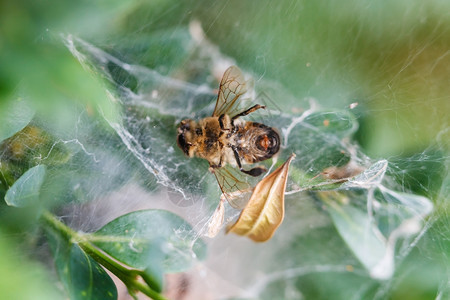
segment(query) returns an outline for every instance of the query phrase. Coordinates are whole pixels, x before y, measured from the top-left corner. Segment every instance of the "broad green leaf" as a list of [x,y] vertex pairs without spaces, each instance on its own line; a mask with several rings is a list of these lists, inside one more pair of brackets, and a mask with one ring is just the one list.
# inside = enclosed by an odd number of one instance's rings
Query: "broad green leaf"
[[304,122],[314,126],[315,128],[323,134],[333,134],[337,138],[341,138],[352,135],[358,128],[358,124],[355,117],[351,112],[344,110],[340,111],[336,110],[337,111],[322,111],[312,114],[306,118]]
[[[392,277],[395,267],[395,248],[398,239],[408,237],[418,232],[422,226],[421,222],[433,209],[432,203],[426,197],[393,191],[381,185],[388,165],[387,160],[380,160],[369,167],[362,173],[352,178],[341,186],[339,192],[318,193],[319,197],[327,204],[332,219],[338,231],[351,250],[368,271],[373,278],[386,279]],[[375,188],[373,192],[368,194],[360,192],[371,187]],[[365,205],[357,208],[358,203]],[[348,204],[350,196],[352,204]]]
[[0,103],[0,142],[10,137],[21,130],[30,122],[33,117],[35,112],[33,108],[31,107],[27,101],[20,98]]
[[358,209],[350,205],[345,204],[341,205],[337,204],[347,201],[340,199],[347,197],[339,192],[319,192],[318,195],[327,205],[330,215],[337,230],[343,239],[361,263],[365,266],[367,270],[372,270],[378,264],[385,254],[386,250],[386,244],[381,235],[378,229],[373,223],[366,212]]
[[71,245],[68,264],[71,288],[71,299],[117,299],[117,291],[113,282],[104,269],[89,256],[76,244]]
[[61,234],[51,229],[46,231],[50,246],[54,256],[55,265],[59,276],[66,290],[69,295],[70,299],[117,299],[117,290],[114,283],[104,269],[89,256],[76,244],[68,242]]
[[202,241],[197,239],[190,225],[180,217],[170,212],[162,210],[141,210],[124,215],[110,222],[94,234],[90,235],[88,239],[104,251],[120,261],[132,267],[140,269],[147,269],[155,279],[161,272],[161,267],[157,265],[160,257],[160,253],[163,253],[162,268],[165,272],[180,272],[189,268],[198,259],[202,259],[205,254],[205,245]]
[[5,196],[5,200],[8,205],[18,207],[24,207],[29,205],[36,204],[39,200],[40,189],[45,177],[46,169],[46,165],[39,165],[30,169],[21,176],[13,185],[7,192]]
[[258,183],[255,188],[249,201],[246,206],[242,211],[236,223],[229,228],[227,232],[233,232],[240,235],[244,235],[257,242],[263,242],[269,240],[273,235],[282,222],[284,217],[284,197],[290,162],[296,155],[291,155],[285,163]]

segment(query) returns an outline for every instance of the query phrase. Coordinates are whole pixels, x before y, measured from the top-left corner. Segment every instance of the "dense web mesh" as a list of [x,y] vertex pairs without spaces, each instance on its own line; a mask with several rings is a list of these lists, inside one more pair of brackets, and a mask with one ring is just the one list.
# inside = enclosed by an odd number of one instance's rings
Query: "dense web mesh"
[[[130,267],[145,268],[160,280],[154,288],[171,299],[450,299],[450,128],[449,124],[450,102],[450,1],[435,0],[423,1],[232,1],[135,1],[79,2],[59,1],[57,5],[45,6],[26,1],[1,5],[0,66],[0,194],[5,198],[1,206],[0,244],[3,290],[30,293],[37,298],[52,288],[88,295],[78,284],[82,281],[101,294],[114,295],[114,283],[103,284],[110,276],[85,276],[75,268],[68,274],[66,266],[98,266],[89,256],[108,269],[101,257],[76,245],[87,236],[99,248]],[[243,168],[270,171],[259,177],[251,177],[228,165],[212,174],[206,160],[186,157],[177,145],[177,125],[186,118],[197,120],[213,114],[223,72],[232,64],[243,71],[248,89],[240,98],[238,112],[256,104],[266,105],[239,121],[256,121],[274,128],[281,136],[281,151],[272,159]],[[269,242],[257,243],[231,229],[251,195],[251,188],[289,159],[294,156],[287,182],[284,220]],[[32,258],[56,268],[60,280],[39,272],[26,258]],[[234,200],[218,182],[248,191]],[[118,298],[129,299],[133,291],[122,286]],[[100,266],[91,269],[99,275],[104,271]],[[241,180],[237,185],[231,177]]]
[[[63,180],[70,193],[83,194],[86,199],[96,199],[88,204],[71,206],[67,213],[73,227],[89,231],[126,212],[142,208],[163,208],[176,212],[194,226],[195,233],[179,231],[180,235],[194,234],[208,242],[208,259],[187,274],[193,283],[209,278],[204,291],[214,297],[248,297],[272,299],[276,295],[288,299],[299,299],[308,282],[318,277],[325,281],[345,278],[357,283],[347,287],[343,293],[357,299],[369,295],[382,299],[393,283],[393,273],[434,222],[433,218],[427,218],[434,206],[428,198],[413,194],[406,185],[397,184],[412,171],[404,168],[404,161],[374,160],[364,155],[351,138],[359,127],[354,111],[358,109],[357,102],[345,107],[325,107],[315,98],[298,99],[275,82],[244,72],[248,78],[255,77],[254,87],[245,96],[248,102],[267,105],[268,109],[245,117],[277,128],[282,136],[282,152],[277,158],[264,163],[268,169],[284,161],[292,152],[297,155],[291,166],[286,195],[286,216],[284,222],[271,241],[264,244],[256,244],[237,236],[220,234],[214,239],[204,238],[210,217],[220,199],[220,190],[205,160],[188,159],[176,145],[176,126],[185,118],[198,119],[212,114],[221,74],[234,60],[221,54],[211,42],[198,38],[203,34],[194,22],[190,29],[182,30],[173,39],[183,41],[189,51],[181,69],[172,70],[171,74],[128,63],[86,41],[71,35],[63,36],[66,46],[87,70],[103,77],[112,102],[120,107],[120,119],[105,119],[105,123],[94,122],[86,111],[78,107],[79,115],[72,128],[51,128],[58,140],[49,146],[46,156],[36,158],[45,163],[51,156],[53,148],[63,144],[73,153],[73,168],[86,176]],[[227,206],[225,223],[231,223],[240,211]],[[44,128],[52,127],[51,122],[37,121]],[[424,160],[425,152],[420,156],[411,159]],[[55,187],[61,180],[53,177]],[[441,143],[446,143],[446,138],[441,136]],[[45,188],[50,193],[52,186]]]

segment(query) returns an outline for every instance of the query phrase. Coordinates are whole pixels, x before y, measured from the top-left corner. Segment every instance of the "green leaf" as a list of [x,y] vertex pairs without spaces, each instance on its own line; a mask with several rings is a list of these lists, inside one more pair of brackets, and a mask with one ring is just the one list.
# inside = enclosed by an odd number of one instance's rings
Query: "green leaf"
[[46,169],[46,165],[39,165],[30,169],[21,176],[6,193],[5,198],[6,203],[10,206],[20,207],[24,207],[32,204],[36,204],[39,200],[40,189],[45,177]]
[[355,117],[351,112],[344,110],[336,110],[332,111],[322,111],[316,112],[307,117],[304,122],[313,126],[317,130],[323,134],[331,134],[335,136],[335,138],[341,138],[352,135],[358,128],[358,124]]
[[368,214],[350,205],[338,205],[333,200],[338,200],[340,196],[344,197],[346,196],[335,192],[322,192],[320,198],[327,197],[329,198],[324,202],[328,204],[328,210],[337,230],[350,249],[367,270],[371,270],[378,264],[385,254],[386,250],[386,246],[385,241],[381,240],[379,233],[377,236],[378,228],[370,221]]
[[0,142],[10,137],[21,130],[30,122],[33,117],[35,112],[33,108],[23,99],[19,98],[1,103],[0,104]]
[[51,249],[54,255],[55,265],[59,276],[65,288],[69,295],[70,299],[117,299],[117,290],[113,281],[99,264],[97,263],[76,244],[68,242],[66,238],[60,232],[47,228],[47,235]]
[[114,283],[102,267],[89,256],[76,244],[72,244],[70,250],[68,265],[71,288],[71,299],[117,299],[117,292]]
[[[205,255],[206,248],[204,243],[195,236],[190,225],[180,217],[170,212],[162,210],[141,210],[124,215],[110,222],[94,234],[89,236],[89,239],[97,246],[107,253],[124,263],[132,267],[140,269],[147,269],[151,274],[154,279],[162,275],[161,269],[165,272],[180,272],[190,268],[197,259],[202,259]],[[162,267],[158,266],[158,261],[162,261]],[[163,254],[162,260],[159,258]]]

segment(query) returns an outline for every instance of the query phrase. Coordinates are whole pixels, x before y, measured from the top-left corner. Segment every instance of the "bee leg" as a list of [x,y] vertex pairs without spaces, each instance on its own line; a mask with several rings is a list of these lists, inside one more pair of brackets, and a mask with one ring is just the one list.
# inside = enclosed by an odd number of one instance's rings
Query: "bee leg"
[[263,105],[256,104],[248,109],[234,116],[233,116],[231,120],[233,120],[239,118],[239,117],[247,115],[259,109],[263,109],[267,108]]
[[251,168],[253,169],[246,171],[248,170],[243,169],[242,165],[240,161],[239,154],[237,150],[236,146],[231,146],[232,149],[235,157],[235,159],[240,171],[251,176],[255,177],[259,176],[267,170],[263,167],[259,167]]
[[266,168],[262,167],[256,167],[247,171],[242,169],[240,171],[251,176],[256,177],[260,176],[262,174],[267,171]]

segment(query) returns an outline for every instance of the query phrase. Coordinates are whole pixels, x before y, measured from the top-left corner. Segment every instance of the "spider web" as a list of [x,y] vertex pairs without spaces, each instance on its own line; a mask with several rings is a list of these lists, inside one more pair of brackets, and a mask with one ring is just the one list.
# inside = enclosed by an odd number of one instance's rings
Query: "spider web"
[[[292,165],[286,196],[287,213],[284,223],[271,241],[263,245],[257,245],[238,237],[221,235],[209,241],[209,259],[188,274],[193,282],[208,277],[210,281],[207,291],[212,293],[211,298],[237,297],[264,298],[282,294],[284,299],[298,299],[303,293],[298,281],[302,278],[313,280],[315,276],[345,277],[360,283],[359,287],[348,291],[356,299],[366,297],[367,293],[376,298],[383,298],[397,279],[392,275],[433,224],[435,219],[426,217],[433,211],[433,204],[428,198],[411,193],[406,185],[399,184],[412,170],[403,169],[404,161],[374,160],[367,157],[351,139],[359,127],[353,110],[357,103],[340,108],[327,108],[314,98],[297,99],[274,81],[259,79],[255,87],[245,96],[253,102],[265,105],[271,109],[248,117],[278,128],[282,134],[283,146],[278,162],[283,161],[292,153],[298,155]],[[173,70],[169,76],[143,66],[130,64],[87,42],[71,35],[64,36],[66,46],[86,69],[105,78],[112,102],[121,106],[121,120],[105,120],[115,134],[120,148],[118,161],[107,161],[99,149],[101,142],[97,142],[97,151],[77,138],[62,141],[81,148],[86,164],[109,166],[130,159],[137,167],[137,173],[126,168],[127,179],[113,187],[108,184],[102,188],[87,187],[91,193],[98,194],[112,188],[113,192],[78,211],[80,215],[88,213],[90,217],[74,218],[80,227],[92,229],[105,221],[96,212],[108,211],[108,219],[127,211],[144,207],[159,207],[171,210],[181,215],[193,225],[199,238],[205,234],[209,219],[220,198],[220,191],[205,161],[197,159],[187,159],[177,147],[175,140],[177,123],[186,118],[196,119],[210,115],[214,108],[217,86],[194,82],[200,78],[215,78],[216,82],[220,81],[220,73],[234,61],[223,55],[209,41],[196,39],[196,24],[191,24],[191,31],[186,30],[178,38],[188,41],[189,50],[182,69]],[[226,223],[232,222],[240,212],[227,206]],[[329,186],[347,177],[352,178],[342,185]],[[352,224],[363,230],[363,232],[352,232]],[[412,159],[424,160],[426,152]],[[276,161],[270,161],[265,163],[269,170]],[[283,99],[282,103],[274,101],[275,96]],[[322,240],[327,240],[328,246],[321,245]],[[122,172],[123,168],[117,167],[116,173]],[[245,261],[245,270],[240,266]]]
[[[39,198],[51,207],[74,229],[89,232],[128,212],[149,208],[161,208],[176,213],[193,225],[194,229],[172,228],[180,240],[194,236],[208,244],[208,256],[187,273],[166,275],[166,295],[175,299],[450,299],[449,151],[450,147],[449,111],[450,38],[449,1],[351,1],[183,1],[165,0],[161,1],[132,1],[124,5],[88,5],[37,7],[26,1],[9,12],[6,4],[5,35],[1,89],[12,100],[1,104],[4,118],[24,129],[0,144],[0,193],[4,193],[27,169],[43,163],[46,171]],[[220,198],[220,190],[205,160],[186,158],[176,146],[176,127],[182,119],[211,116],[223,71],[232,64],[244,71],[249,88],[244,96],[246,103],[264,105],[268,108],[244,117],[276,128],[283,140],[279,156],[263,163],[271,172],[293,153],[297,155],[290,169],[286,195],[286,217],[272,239],[266,243],[256,244],[246,238],[221,232],[214,239],[205,236]],[[35,256],[42,242],[34,236],[21,238]],[[235,221],[240,211],[225,204],[225,227]],[[195,253],[170,240],[167,246],[186,257],[195,257]],[[74,56],[72,60],[65,55],[59,56],[61,40]],[[4,224],[9,224],[10,217],[22,222],[6,209]],[[91,86],[81,79],[85,75],[96,82]],[[98,76],[104,80],[104,92],[97,83]],[[2,133],[9,131],[7,122],[0,127]],[[247,178],[253,186],[259,179]],[[78,62],[87,70],[79,70]]]

